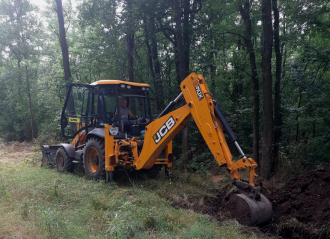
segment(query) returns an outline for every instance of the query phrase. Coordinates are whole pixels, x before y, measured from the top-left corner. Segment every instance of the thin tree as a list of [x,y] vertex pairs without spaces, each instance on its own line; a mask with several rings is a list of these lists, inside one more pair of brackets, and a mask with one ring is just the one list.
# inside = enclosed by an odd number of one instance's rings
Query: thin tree
[[66,34],[64,24],[63,9],[62,4],[62,0],[55,0],[56,2],[56,10],[58,19],[59,31],[59,38],[61,46],[63,63],[64,75],[64,76],[66,83],[67,87],[68,86],[70,82],[71,74],[69,60],[69,54],[67,42],[66,38]]
[[[147,50],[147,59],[150,73],[152,77],[155,90],[158,95],[163,95],[163,86],[161,78],[161,67],[159,58],[158,53],[158,46],[156,34],[156,30],[155,15],[154,11],[156,7],[156,2],[157,1],[153,0],[149,6],[143,5],[144,9],[145,9],[147,14],[143,15],[144,28],[145,38],[145,42]],[[157,110],[162,110],[164,107],[164,97],[156,97]]]
[[34,125],[34,116],[32,107],[32,103],[30,87],[29,72],[28,67],[29,66],[25,65],[26,74],[26,78],[27,92],[29,104],[30,120],[31,133],[32,139],[35,138]]
[[282,63],[282,56],[280,43],[279,30],[279,12],[277,4],[277,0],[272,0],[272,4],[274,16],[274,47],[276,59],[275,87],[274,108],[274,143],[273,158],[274,168],[275,172],[277,170],[279,153],[279,145],[280,139],[282,132],[281,128],[282,124],[281,109],[281,92],[280,94],[281,86]]
[[[187,75],[186,67],[187,67],[185,60],[189,59],[185,54],[185,48],[183,40],[182,27],[181,13],[182,13],[180,4],[180,0],[173,0],[174,13],[175,19],[175,29],[176,45],[178,56],[178,64],[179,68],[180,78],[181,81],[185,79]],[[182,139],[182,155],[185,159],[187,162],[188,158],[187,152],[188,150],[188,130],[187,126],[185,126],[182,131],[183,132]],[[188,62],[188,66],[189,68],[189,64]],[[186,31],[185,34],[187,34]]]
[[262,12],[263,34],[263,41],[262,64],[263,92],[263,137],[262,154],[261,171],[261,175],[265,178],[270,178],[273,164],[272,159],[272,153],[273,131],[272,127],[273,115],[272,92],[272,77],[271,64],[272,56],[273,38],[272,23],[272,19],[271,8],[272,10],[271,0],[262,0]]
[[[133,0],[126,0],[126,10],[128,15],[126,23],[126,44],[127,50],[126,55],[127,53],[128,71],[129,82],[133,82],[135,81],[134,74],[134,57],[133,57],[135,45],[134,47],[135,30],[134,32],[133,5]],[[131,101],[133,102],[130,102],[130,107],[135,114],[136,110],[135,101]]]
[[239,4],[239,10],[245,25],[244,37],[244,41],[246,48],[246,50],[249,55],[252,83],[253,81],[253,103],[254,107],[253,114],[253,156],[255,161],[259,164],[259,112],[260,104],[259,87],[259,83],[257,73],[256,61],[255,56],[254,47],[252,41],[252,27],[250,13],[250,5],[249,0],[245,0],[244,3]]
[[128,16],[127,23],[126,41],[127,43],[127,52],[128,70],[129,80],[130,82],[134,82],[134,63],[133,53],[134,51],[134,37],[135,35],[133,27],[133,17],[132,0],[126,0]]

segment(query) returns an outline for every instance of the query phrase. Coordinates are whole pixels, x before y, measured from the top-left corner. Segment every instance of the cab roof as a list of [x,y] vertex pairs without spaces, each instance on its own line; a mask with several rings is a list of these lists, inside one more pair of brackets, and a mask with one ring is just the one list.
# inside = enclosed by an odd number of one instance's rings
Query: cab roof
[[145,83],[141,83],[131,82],[119,80],[110,80],[106,79],[104,80],[100,80],[92,83],[89,85],[117,85],[122,84],[134,86],[141,87],[150,87],[150,85]]

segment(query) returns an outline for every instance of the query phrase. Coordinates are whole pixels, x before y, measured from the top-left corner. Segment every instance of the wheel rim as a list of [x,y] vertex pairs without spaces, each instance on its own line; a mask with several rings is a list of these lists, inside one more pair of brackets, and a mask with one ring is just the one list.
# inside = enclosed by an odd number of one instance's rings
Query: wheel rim
[[99,156],[97,150],[95,148],[91,148],[89,151],[88,157],[89,161],[89,166],[90,170],[94,173],[97,172],[97,171],[99,167]]

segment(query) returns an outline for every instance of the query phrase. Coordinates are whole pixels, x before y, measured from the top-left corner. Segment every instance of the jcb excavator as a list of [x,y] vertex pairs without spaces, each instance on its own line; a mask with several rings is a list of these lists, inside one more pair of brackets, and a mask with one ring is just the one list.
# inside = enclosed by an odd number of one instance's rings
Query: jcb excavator
[[[121,167],[136,170],[147,170],[155,175],[163,165],[168,173],[172,167],[172,140],[192,117],[219,166],[227,167],[230,178],[236,187],[227,204],[233,216],[239,219],[241,223],[248,225],[262,224],[271,218],[272,210],[272,205],[254,184],[256,163],[253,159],[247,157],[239,145],[237,139],[208,88],[203,76],[192,73],[180,84],[181,92],[154,120],[152,116],[149,93],[150,85],[117,80],[100,80],[89,85],[81,84],[71,84],[67,96],[61,117],[61,124],[62,136],[73,140],[71,144],[65,143],[58,145],[42,145],[43,157],[42,166],[56,165],[58,172],[72,172],[77,163],[83,163],[87,176],[96,179],[106,178],[106,182],[112,181],[114,171]],[[242,156],[240,160],[234,161],[224,136],[223,128]],[[247,182],[241,180],[239,171],[243,169],[249,171],[249,181]],[[183,97],[186,103],[180,107],[174,108]],[[134,114],[141,117],[133,120]]]

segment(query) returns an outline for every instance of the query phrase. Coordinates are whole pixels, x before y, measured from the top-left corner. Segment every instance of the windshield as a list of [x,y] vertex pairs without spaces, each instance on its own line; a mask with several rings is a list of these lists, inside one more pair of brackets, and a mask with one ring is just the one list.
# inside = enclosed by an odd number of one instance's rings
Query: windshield
[[149,103],[150,99],[146,97],[126,95],[121,95],[120,97],[119,95],[120,107],[121,115],[123,115],[123,113],[122,112],[127,112],[128,114],[128,119],[132,119],[145,118],[149,120],[150,120],[150,118]]
[[148,91],[144,90],[140,87],[136,87],[128,89],[117,88],[118,90],[118,102],[117,99],[117,93],[115,87],[102,87],[102,99],[99,99],[98,108],[98,113],[100,117],[100,123],[105,124],[116,124],[123,116],[129,120],[136,120],[140,118],[144,118],[150,121],[152,118],[150,114],[150,99],[148,93]]
[[[125,86],[127,87],[122,87],[118,88],[119,102],[120,110],[124,112],[119,114],[127,114],[128,112],[128,119],[133,119],[144,118],[149,120],[153,120],[151,119],[150,108],[150,100],[149,95],[148,88],[143,87]],[[127,106],[128,110],[125,110]]]

